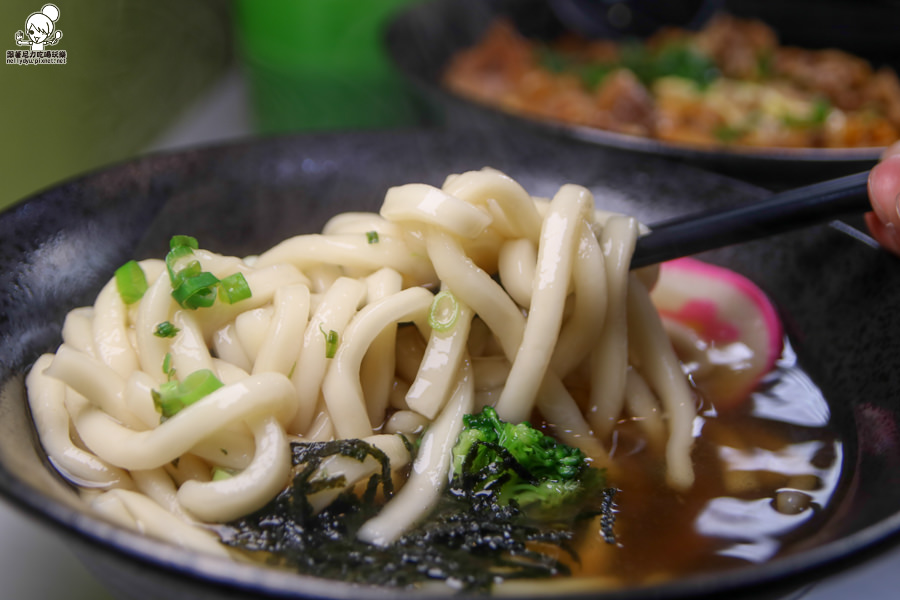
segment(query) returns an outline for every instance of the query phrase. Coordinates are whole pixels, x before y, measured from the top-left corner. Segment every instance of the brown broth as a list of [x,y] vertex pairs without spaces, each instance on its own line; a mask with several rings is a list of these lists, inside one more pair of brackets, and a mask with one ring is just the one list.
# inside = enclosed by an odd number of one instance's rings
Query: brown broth
[[[613,463],[609,471],[610,483],[621,491],[617,495],[616,545],[606,544],[595,530],[586,531],[578,546],[579,562],[572,565],[574,576],[621,576],[621,584],[638,584],[763,562],[789,550],[791,541],[811,530],[826,511],[837,490],[842,469],[843,445],[836,431],[829,427],[829,409],[821,392],[800,368],[788,343],[780,362],[741,409],[720,415],[710,406],[702,407],[695,423],[694,459],[696,484],[687,492],[676,492],[665,484],[665,470],[659,455],[645,443],[636,423],[626,419],[619,423],[614,436]],[[785,513],[776,509],[779,496]]]

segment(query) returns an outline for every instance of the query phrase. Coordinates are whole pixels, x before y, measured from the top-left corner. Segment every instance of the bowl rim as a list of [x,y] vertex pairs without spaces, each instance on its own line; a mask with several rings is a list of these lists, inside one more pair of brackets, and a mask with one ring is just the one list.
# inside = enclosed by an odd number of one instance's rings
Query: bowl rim
[[[302,597],[317,596],[352,600],[375,599],[421,595],[418,591],[350,584],[252,564],[244,564],[183,549],[120,527],[88,512],[75,509],[36,490],[16,477],[0,461],[0,496],[45,526],[62,531],[64,535],[142,567],[194,581],[272,597]],[[898,507],[898,513],[835,541],[757,565],[750,565],[721,572],[702,573],[654,585],[617,589],[604,592],[603,598],[629,600],[644,598],[687,598],[711,594],[752,592],[799,575],[804,581],[851,566],[900,543],[900,511]],[[348,137],[347,132],[270,136],[186,149],[157,152],[133,159],[128,159],[72,177],[28,196],[0,212],[0,222],[10,214],[46,200],[51,195],[73,184],[103,175],[122,173],[137,166],[153,165],[186,156],[214,156],[237,149],[276,143],[292,144],[295,140],[318,141]],[[362,139],[376,140],[386,133],[392,136],[409,134],[427,139],[440,133],[419,131],[393,132],[358,132]],[[14,385],[28,368],[8,373],[0,386]],[[595,591],[558,594],[567,598],[597,597]],[[746,183],[719,176],[742,187],[749,187]],[[447,596],[464,597],[448,591]]]

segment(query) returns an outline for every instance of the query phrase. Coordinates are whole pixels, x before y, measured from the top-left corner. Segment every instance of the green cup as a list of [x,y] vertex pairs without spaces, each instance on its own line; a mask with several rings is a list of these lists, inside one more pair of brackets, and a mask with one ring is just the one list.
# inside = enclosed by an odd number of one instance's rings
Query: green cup
[[404,81],[389,62],[382,45],[382,30],[392,13],[411,0],[235,0],[234,11],[237,40],[251,90],[260,133],[271,133],[301,130],[384,128],[416,125],[422,121],[422,109]]

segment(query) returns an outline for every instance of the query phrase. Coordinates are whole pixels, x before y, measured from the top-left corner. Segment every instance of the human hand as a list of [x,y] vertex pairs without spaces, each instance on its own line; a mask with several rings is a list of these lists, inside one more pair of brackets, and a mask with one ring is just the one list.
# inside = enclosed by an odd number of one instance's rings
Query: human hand
[[873,237],[884,247],[900,256],[900,141],[887,148],[883,154],[879,163],[871,171],[868,181],[869,196],[874,211],[865,215],[865,221]]

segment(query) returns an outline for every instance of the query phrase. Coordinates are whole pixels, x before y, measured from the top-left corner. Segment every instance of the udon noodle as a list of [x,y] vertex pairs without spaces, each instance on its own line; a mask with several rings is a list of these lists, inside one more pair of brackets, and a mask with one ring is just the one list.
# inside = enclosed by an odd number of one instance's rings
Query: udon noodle
[[[655,270],[629,271],[630,256],[642,227],[633,217],[598,210],[589,189],[564,184],[551,200],[534,198],[513,179],[488,168],[449,176],[441,188],[415,183],[389,189],[379,213],[348,213],[334,216],[321,233],[292,237],[257,256],[237,258],[195,248],[192,258],[219,280],[242,273],[252,294],[244,300],[195,309],[183,308],[173,298],[172,278],[164,260],[148,259],[139,263],[149,285],[139,300],[126,305],[113,278],[100,292],[93,306],[73,309],[66,318],[58,351],[40,357],[27,378],[29,401],[40,440],[52,465],[77,487],[96,512],[120,524],[185,547],[219,555],[230,553],[207,525],[236,519],[264,506],[289,484],[292,442],[363,439],[383,451],[397,471],[412,461],[408,478],[378,516],[364,524],[358,537],[376,545],[388,544],[426,517],[447,480],[450,451],[461,429],[463,416],[490,404],[507,421],[531,420],[615,475],[616,463],[609,455],[614,424],[626,413],[640,421],[642,434],[664,452],[665,479],[673,490],[688,490],[695,480],[691,453],[697,400],[648,294]],[[159,389],[199,372],[211,372],[222,385],[165,419],[158,410]],[[344,473],[348,487],[370,475],[376,467],[336,457],[321,468]],[[328,490],[310,499],[314,507],[325,507],[339,491]],[[154,333],[163,322],[175,327],[168,337]],[[418,451],[412,459],[406,440],[418,440]]]

